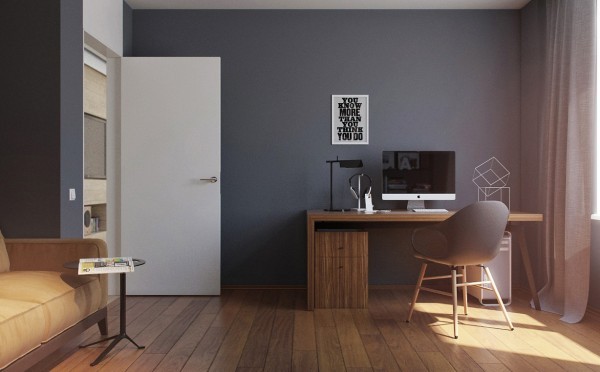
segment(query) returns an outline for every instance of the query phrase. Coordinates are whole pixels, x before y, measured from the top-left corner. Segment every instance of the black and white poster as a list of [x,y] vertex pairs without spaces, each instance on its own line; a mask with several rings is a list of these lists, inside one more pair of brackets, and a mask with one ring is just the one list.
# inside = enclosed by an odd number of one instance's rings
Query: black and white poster
[[332,144],[369,144],[368,131],[368,95],[332,95]]

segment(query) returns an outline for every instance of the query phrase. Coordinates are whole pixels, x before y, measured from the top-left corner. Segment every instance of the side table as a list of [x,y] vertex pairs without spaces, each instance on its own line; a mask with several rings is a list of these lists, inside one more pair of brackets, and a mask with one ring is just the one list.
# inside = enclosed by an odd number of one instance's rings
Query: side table
[[[110,345],[89,365],[94,366],[101,362],[106,356],[115,346],[120,341],[123,339],[127,339],[139,349],[142,349],[146,346],[139,346],[132,338],[127,335],[126,330],[126,272],[119,273],[120,277],[120,329],[119,334],[84,345],[80,345],[81,348],[90,346],[109,340],[113,340]],[[80,261],[72,261],[64,264],[64,268],[77,269]],[[135,267],[146,264],[145,260],[142,259],[132,258]]]

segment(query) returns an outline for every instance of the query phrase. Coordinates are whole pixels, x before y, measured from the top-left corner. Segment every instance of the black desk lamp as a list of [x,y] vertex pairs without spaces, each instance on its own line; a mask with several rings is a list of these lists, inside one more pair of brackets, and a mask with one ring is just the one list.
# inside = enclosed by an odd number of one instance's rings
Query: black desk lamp
[[330,164],[330,207],[325,211],[341,211],[341,209],[337,210],[333,209],[333,199],[332,195],[333,191],[332,181],[333,175],[333,163],[339,163],[340,168],[362,168],[363,164],[362,160],[339,160],[339,157],[336,156],[336,160],[328,160],[325,162]]

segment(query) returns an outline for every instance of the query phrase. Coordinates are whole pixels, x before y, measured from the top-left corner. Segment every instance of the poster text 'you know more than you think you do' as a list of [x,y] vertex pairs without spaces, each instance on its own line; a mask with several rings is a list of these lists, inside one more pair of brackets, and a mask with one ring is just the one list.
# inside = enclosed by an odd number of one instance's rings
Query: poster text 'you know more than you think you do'
[[332,144],[369,144],[369,128],[368,124],[369,120],[368,111],[368,95],[332,95]]

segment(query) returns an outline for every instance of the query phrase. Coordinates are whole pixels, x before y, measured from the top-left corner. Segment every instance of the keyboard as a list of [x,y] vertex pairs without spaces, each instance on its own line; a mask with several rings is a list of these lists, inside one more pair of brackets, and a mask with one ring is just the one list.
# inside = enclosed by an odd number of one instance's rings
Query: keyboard
[[412,209],[413,212],[422,213],[446,213],[449,211],[446,209],[437,209],[431,208],[433,209],[423,208],[416,208]]

